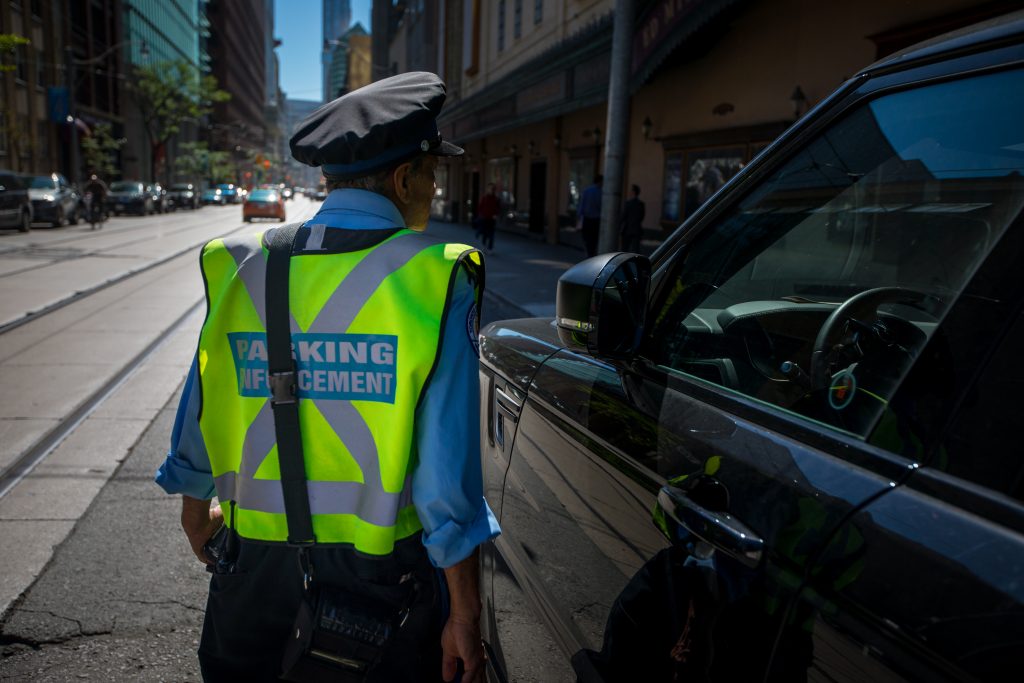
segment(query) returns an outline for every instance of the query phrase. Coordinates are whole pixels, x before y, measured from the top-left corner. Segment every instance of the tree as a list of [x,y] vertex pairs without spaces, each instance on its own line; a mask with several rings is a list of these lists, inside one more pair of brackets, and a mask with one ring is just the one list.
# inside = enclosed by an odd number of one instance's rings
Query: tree
[[[211,112],[214,104],[230,100],[230,95],[219,88],[214,76],[202,76],[196,68],[184,60],[158,62],[136,68],[134,82],[130,87],[141,114],[152,152],[151,177],[156,178],[156,160],[160,149],[166,150],[168,143],[177,136],[186,121],[197,120]],[[166,170],[169,180],[172,169],[170,156],[165,153]]]
[[91,134],[83,139],[81,144],[86,165],[91,171],[109,177],[118,173],[118,169],[115,163],[115,156],[124,143],[124,139],[115,139],[111,133],[112,129],[110,124],[98,124],[92,128]]
[[[11,158],[14,164],[13,169],[20,163],[22,146],[28,142],[28,138],[20,129],[18,124],[19,118],[14,107],[14,98],[2,105],[5,115],[0,126],[0,139],[6,137],[10,145]],[[18,53],[24,46],[30,44],[30,40],[20,35],[0,33],[0,74],[16,70],[19,58],[23,59],[24,55]]]
[[0,33],[0,72],[13,71],[17,69],[18,51],[21,46],[30,44],[30,40],[22,36],[15,34],[4,34]]
[[178,172],[190,179],[204,177],[212,184],[226,182],[230,179],[232,171],[232,164],[228,153],[221,151],[210,151],[206,142],[191,142],[181,145],[175,164]]

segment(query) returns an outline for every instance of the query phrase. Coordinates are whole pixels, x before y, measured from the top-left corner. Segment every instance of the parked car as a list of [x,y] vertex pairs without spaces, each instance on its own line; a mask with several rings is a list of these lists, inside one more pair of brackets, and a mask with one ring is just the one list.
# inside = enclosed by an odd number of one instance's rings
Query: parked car
[[622,252],[596,256],[573,267],[559,280],[555,319],[494,322],[480,335],[482,453],[486,497],[499,517],[503,534],[483,552],[483,625],[491,680],[509,680],[509,664],[529,662],[549,680],[892,681],[1015,680],[1024,639],[1024,463],[1020,456],[1019,422],[1024,410],[1024,278],[1019,274],[1024,235],[1024,14],[1020,13],[898,54],[859,73],[778,139],[683,224],[651,258]]
[[173,203],[176,208],[186,208],[192,210],[200,208],[202,204],[200,202],[200,194],[197,186],[191,183],[176,183],[171,186],[167,194],[169,200]]
[[148,191],[146,185],[139,181],[127,180],[111,182],[110,190],[107,200],[108,211],[116,215],[123,213],[134,213],[140,215],[152,214],[156,208],[152,192]]
[[28,193],[26,179],[13,172],[0,170],[0,228],[15,228],[22,232],[29,232],[33,216],[33,206]]
[[154,209],[158,213],[163,214],[175,209],[174,203],[168,196],[167,190],[158,183],[151,183],[146,186],[145,191],[152,197]]
[[255,218],[271,218],[282,222],[286,220],[284,201],[276,190],[266,189],[256,189],[249,194],[243,205],[243,221],[248,222]]
[[212,187],[203,191],[201,199],[203,205],[209,204],[224,205],[226,200],[221,189],[216,187]]
[[81,198],[78,192],[69,184],[63,175],[55,173],[48,175],[29,176],[28,194],[33,206],[33,220],[39,222],[49,222],[54,227],[59,227],[67,224],[76,225],[81,215]]
[[236,185],[229,183],[216,185],[216,187],[221,190],[221,193],[225,200],[225,203],[231,203],[236,204],[241,202],[241,197],[239,193],[239,189]]

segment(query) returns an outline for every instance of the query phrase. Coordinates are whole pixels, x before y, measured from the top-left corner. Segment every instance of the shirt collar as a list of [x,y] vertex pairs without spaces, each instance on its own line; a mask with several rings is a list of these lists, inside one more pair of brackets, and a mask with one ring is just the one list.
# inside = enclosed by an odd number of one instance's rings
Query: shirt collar
[[356,230],[405,228],[405,223],[401,214],[395,206],[387,197],[367,190],[351,188],[341,188],[331,191],[316,214],[303,225],[308,226],[323,224],[331,228],[352,229]]

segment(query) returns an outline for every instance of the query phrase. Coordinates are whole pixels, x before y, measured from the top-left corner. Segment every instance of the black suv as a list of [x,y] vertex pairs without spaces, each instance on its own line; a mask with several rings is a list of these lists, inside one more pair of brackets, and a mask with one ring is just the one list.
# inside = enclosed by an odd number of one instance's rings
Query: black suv
[[33,218],[33,207],[28,195],[27,187],[28,179],[9,171],[0,171],[0,228],[15,228],[22,232],[29,232]]
[[569,270],[558,283],[556,320],[495,322],[481,333],[484,490],[504,532],[483,554],[484,631],[491,680],[509,679],[508,663],[534,661],[546,680],[878,681],[1019,679],[1024,636],[1024,459],[1017,429],[1024,410],[1024,281],[1024,17],[1020,14],[895,56],[854,77],[772,145],[697,212],[651,257],[619,253],[592,257]]

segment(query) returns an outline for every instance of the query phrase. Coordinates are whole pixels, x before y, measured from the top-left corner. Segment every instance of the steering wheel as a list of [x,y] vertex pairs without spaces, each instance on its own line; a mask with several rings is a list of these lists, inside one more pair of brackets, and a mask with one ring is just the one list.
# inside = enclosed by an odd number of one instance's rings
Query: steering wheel
[[831,381],[830,362],[834,349],[840,343],[847,321],[856,321],[867,327],[876,316],[878,307],[887,303],[903,303],[918,307],[925,300],[933,297],[920,291],[898,287],[882,287],[863,291],[849,298],[832,312],[820,329],[813,347],[810,363],[810,382],[812,390],[826,389]]

